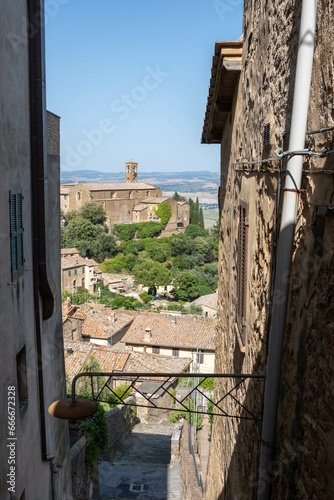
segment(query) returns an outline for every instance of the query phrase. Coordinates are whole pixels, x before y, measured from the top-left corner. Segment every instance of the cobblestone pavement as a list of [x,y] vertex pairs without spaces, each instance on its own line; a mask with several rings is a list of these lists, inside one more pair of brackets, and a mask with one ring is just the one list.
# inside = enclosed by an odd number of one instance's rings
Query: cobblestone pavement
[[180,465],[177,459],[170,468],[172,426],[167,424],[144,424],[140,423],[134,427],[132,432],[126,439],[108,462],[104,461],[100,463],[99,469],[100,483],[100,500],[114,500],[118,499],[127,500],[180,500],[179,487]]

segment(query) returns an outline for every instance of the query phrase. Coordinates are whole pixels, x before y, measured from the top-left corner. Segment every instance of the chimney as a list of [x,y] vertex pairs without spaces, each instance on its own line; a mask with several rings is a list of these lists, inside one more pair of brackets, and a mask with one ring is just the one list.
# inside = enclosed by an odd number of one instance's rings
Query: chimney
[[72,306],[71,301],[69,296],[67,299],[67,310],[70,310]]
[[113,322],[111,323],[115,323],[116,319],[115,313],[110,313],[112,314],[108,315],[108,321]]
[[143,352],[146,353],[147,349],[147,346],[144,346],[143,348]]
[[73,349],[70,347],[67,348],[67,353],[72,354],[73,354]]
[[144,337],[144,341],[150,342],[152,338],[151,329],[152,328],[147,327],[145,330]]
[[172,314],[171,319],[171,321],[176,324],[177,320],[175,315],[174,317]]

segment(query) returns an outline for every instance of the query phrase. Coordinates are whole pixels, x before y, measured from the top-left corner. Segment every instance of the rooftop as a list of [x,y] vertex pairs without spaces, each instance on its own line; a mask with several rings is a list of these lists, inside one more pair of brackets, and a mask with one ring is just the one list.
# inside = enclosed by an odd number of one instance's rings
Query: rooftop
[[79,253],[77,249],[75,248],[62,248],[61,251],[61,256],[68,255],[79,255]]
[[214,292],[214,293],[202,296],[190,303],[193,305],[205,306],[217,311],[218,303],[217,304],[218,295],[218,291]]
[[[164,372],[173,373],[178,373],[182,372],[188,368],[192,361],[190,358],[179,358],[154,354],[130,351],[115,350],[110,347],[97,345],[90,343],[75,341],[64,342],[65,362],[65,367],[67,375],[74,376],[81,371],[88,360],[90,356],[94,356],[98,362],[102,371],[108,372],[117,371],[124,373],[160,373]],[[164,380],[164,378],[156,377],[152,380]]]
[[157,204],[162,203],[170,199],[167,197],[148,197],[143,200],[143,203],[153,203]]
[[133,209],[133,211],[142,211],[147,209],[147,206],[143,204],[140,204],[136,206]]
[[[126,344],[166,346],[167,347],[200,349],[215,350],[216,320],[208,320],[194,316],[195,317],[179,317],[166,315],[146,314],[140,314],[134,320],[131,326],[122,339]],[[151,329],[151,341],[145,340],[145,329]]]
[[79,312],[85,314],[85,319],[82,326],[82,335],[86,337],[104,339],[108,339],[116,333],[132,322],[132,317],[126,314],[116,311],[104,306],[91,303],[86,303],[80,307]]
[[156,189],[156,187],[152,185],[144,183],[136,183],[138,182],[133,183],[127,182],[129,183],[123,182],[125,183],[81,183],[79,184],[92,191],[101,191],[106,190],[104,191],[115,190],[143,190]]
[[61,268],[62,270],[71,268],[87,266],[90,267],[94,266],[98,266],[98,265],[93,259],[89,259],[80,257],[80,255],[68,256],[63,255],[61,258]]

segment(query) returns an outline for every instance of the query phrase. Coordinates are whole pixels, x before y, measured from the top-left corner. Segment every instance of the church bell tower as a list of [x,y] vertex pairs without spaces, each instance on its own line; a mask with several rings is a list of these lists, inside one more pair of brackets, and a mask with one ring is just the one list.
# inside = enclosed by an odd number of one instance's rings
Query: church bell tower
[[138,182],[138,176],[137,178],[138,168],[138,163],[132,161],[125,163],[125,170],[126,178],[125,176],[126,183],[134,183]]

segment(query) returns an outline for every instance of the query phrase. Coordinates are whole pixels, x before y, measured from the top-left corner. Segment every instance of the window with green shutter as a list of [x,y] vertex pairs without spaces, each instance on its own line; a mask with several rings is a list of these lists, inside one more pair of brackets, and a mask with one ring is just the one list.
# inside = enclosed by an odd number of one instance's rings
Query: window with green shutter
[[10,196],[10,234],[11,256],[11,270],[12,280],[14,280],[24,272],[24,260],[23,237],[22,203],[22,190],[11,190],[9,194]]

